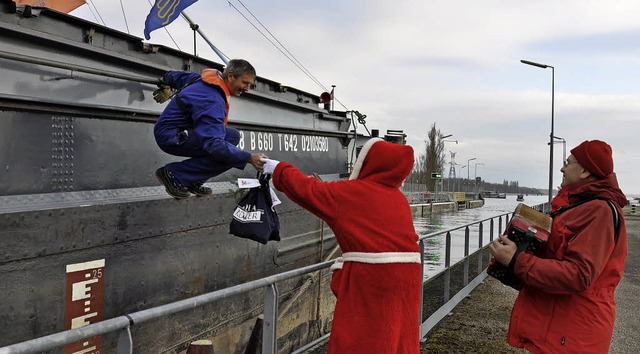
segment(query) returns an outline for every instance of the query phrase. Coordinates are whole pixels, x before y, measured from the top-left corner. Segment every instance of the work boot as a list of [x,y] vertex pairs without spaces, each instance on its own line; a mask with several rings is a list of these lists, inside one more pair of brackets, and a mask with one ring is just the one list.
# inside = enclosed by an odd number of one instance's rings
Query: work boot
[[160,183],[164,185],[166,192],[171,196],[177,199],[181,199],[191,197],[188,189],[182,186],[176,181],[171,172],[167,171],[165,167],[160,167],[162,168],[157,169],[155,173],[156,177]]
[[187,188],[189,192],[198,196],[207,196],[212,194],[212,189],[203,185],[204,184],[200,183],[194,185]]

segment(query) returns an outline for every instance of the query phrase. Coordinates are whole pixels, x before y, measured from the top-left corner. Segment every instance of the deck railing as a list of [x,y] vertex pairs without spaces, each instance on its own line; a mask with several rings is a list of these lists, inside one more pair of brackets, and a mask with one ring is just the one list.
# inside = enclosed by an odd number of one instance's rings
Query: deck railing
[[[329,268],[335,262],[331,260],[266,277],[220,290],[113,318],[82,327],[56,333],[0,348],[0,354],[19,353],[37,353],[49,350],[82,340],[109,333],[118,333],[117,354],[132,353],[133,345],[130,327],[172,314],[202,306],[229,297],[262,288],[264,289],[264,315],[262,345],[262,353],[277,353],[278,305],[279,301],[278,282]],[[425,295],[425,288],[432,280],[443,278],[442,299],[443,304],[424,320],[424,298],[421,302],[421,312],[415,316],[420,319],[420,333],[421,339],[486,277],[484,261],[488,253],[485,249],[487,244],[507,226],[511,213],[506,213],[460,226],[424,235],[419,240],[423,271],[425,259],[425,244],[427,240],[445,236],[445,257],[444,268],[437,274],[422,282],[422,294]],[[452,263],[452,234],[464,231],[464,257]],[[303,353],[328,339],[330,332],[298,349],[293,353]],[[475,230],[477,225],[477,249],[470,254],[471,230]],[[458,283],[462,280],[462,289],[450,297],[452,280]],[[472,257],[477,260],[476,276],[469,281]],[[452,270],[462,267],[462,279],[452,279]],[[488,231],[489,237],[486,243],[484,225],[489,224]],[[533,207],[539,210],[544,210],[544,204]],[[497,233],[493,231],[497,225]]]

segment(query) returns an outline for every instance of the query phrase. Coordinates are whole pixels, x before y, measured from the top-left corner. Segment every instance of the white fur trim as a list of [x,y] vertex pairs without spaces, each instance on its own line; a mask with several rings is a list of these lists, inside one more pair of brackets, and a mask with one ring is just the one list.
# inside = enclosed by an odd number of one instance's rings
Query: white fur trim
[[420,252],[386,252],[376,253],[354,252],[347,252],[342,254],[342,256],[337,258],[335,263],[329,268],[333,271],[337,269],[342,269],[343,263],[346,262],[354,262],[372,264],[410,263],[421,263]]
[[342,257],[338,257],[334,263],[330,268],[330,269],[332,272],[338,269],[342,269],[343,263],[343,259]]
[[385,141],[380,138],[372,138],[365,143],[362,148],[355,162],[353,170],[350,175],[349,180],[353,180],[358,178],[360,172],[364,161],[367,155],[373,144],[380,141]]
[[420,254],[419,252],[386,252],[376,253],[354,252],[347,252],[342,254],[342,258],[346,261],[348,261],[374,264],[395,263],[421,263]]

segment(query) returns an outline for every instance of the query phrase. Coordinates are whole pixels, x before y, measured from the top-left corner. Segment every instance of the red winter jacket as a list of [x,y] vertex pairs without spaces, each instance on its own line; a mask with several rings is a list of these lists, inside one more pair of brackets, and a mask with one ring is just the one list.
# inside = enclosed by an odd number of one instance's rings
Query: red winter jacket
[[374,353],[405,354],[419,354],[419,322],[421,279],[420,254],[409,203],[399,187],[413,167],[414,155],[411,147],[393,144],[377,139],[372,139],[364,145],[348,181],[321,182],[304,174],[288,162],[280,162],[275,169],[272,179],[276,188],[286,194],[290,199],[324,220],[332,229],[343,253],[332,269],[331,288],[337,298],[328,349],[328,354],[370,354]]
[[514,304],[507,340],[510,345],[525,348],[533,353],[608,353],[615,320],[615,306],[614,292],[623,274],[628,249],[626,228],[621,209],[628,202],[619,187],[614,173],[600,180],[582,182],[566,187],[570,204],[596,197],[603,197],[612,201],[617,207],[619,218],[619,230],[615,237],[613,211],[605,200],[593,200],[566,211],[554,217],[551,235],[545,247],[538,256],[525,252],[518,254],[513,267],[515,275],[523,279],[524,285]]

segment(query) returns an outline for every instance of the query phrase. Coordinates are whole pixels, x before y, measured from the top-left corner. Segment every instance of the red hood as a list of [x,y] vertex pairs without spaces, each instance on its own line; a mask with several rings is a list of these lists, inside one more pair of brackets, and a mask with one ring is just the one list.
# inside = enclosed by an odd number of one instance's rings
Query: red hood
[[395,188],[399,188],[404,180],[412,170],[414,163],[414,153],[411,146],[394,144],[385,141],[379,138],[373,138],[364,145],[357,159],[349,179],[368,180],[376,183]]
[[609,199],[621,208],[628,204],[626,197],[619,187],[615,173],[612,173],[599,180],[591,181],[592,180],[577,183],[567,186],[568,191],[569,201],[573,203],[593,197],[603,197]]

